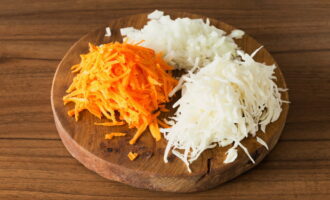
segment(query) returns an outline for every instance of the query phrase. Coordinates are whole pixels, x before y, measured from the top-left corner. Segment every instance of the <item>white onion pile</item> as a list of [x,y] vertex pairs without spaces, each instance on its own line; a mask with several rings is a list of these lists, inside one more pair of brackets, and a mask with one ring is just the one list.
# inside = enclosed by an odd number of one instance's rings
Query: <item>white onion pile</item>
[[153,49],[157,52],[161,52],[165,54],[164,59],[169,63],[183,69],[190,69],[194,66],[196,59],[200,62],[196,63],[200,68],[212,61],[218,55],[223,55],[229,52],[235,55],[235,51],[238,47],[232,38],[240,38],[245,32],[238,30],[233,31],[229,36],[222,30],[212,26],[208,20],[204,23],[202,19],[177,18],[178,19],[172,20],[169,15],[165,16],[159,11],[155,11],[148,16],[150,20],[140,31],[131,27],[121,29],[121,34],[126,37],[127,41],[133,43],[144,41],[141,45]]

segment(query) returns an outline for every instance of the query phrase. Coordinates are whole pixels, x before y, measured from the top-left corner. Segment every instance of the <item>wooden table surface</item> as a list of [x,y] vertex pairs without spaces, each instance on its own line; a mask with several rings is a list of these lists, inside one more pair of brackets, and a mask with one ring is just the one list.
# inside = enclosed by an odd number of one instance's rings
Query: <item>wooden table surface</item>
[[[183,1],[173,0],[161,1],[149,0],[129,1],[113,0],[63,1],[0,0],[0,189],[0,199],[25,199],[55,200],[64,199],[74,200],[135,199],[246,199],[252,200],[270,199],[330,199],[330,1],[324,0],[259,0],[241,1],[237,0],[227,1],[211,0],[207,1],[193,0]],[[224,21],[244,30],[266,46],[275,58],[283,71],[289,88],[291,104],[287,123],[278,145],[260,165],[232,181],[209,191],[190,194],[179,194],[155,192],[134,188],[107,180],[88,170],[70,156],[61,141],[55,128],[50,102],[50,91],[52,78],[61,58],[72,44],[85,33],[107,23],[108,19],[151,11],[155,8],[189,12],[204,15]]]

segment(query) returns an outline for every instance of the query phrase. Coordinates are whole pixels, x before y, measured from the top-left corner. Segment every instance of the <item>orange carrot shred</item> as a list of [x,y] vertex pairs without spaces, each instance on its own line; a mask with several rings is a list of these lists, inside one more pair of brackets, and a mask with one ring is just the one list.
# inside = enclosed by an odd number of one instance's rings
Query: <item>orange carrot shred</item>
[[166,108],[161,108],[160,111],[165,112],[170,112],[170,110]]
[[94,125],[109,126],[114,126],[123,125],[126,123],[124,122],[111,122],[97,123],[95,121]]
[[109,133],[105,135],[105,139],[112,139],[114,137],[118,137],[127,135],[125,134],[127,133],[115,132],[111,132],[113,133]]
[[169,128],[172,126],[170,126],[161,120],[158,119],[158,123],[161,127],[165,128]]
[[[89,43],[89,53],[81,55],[81,62],[71,67],[72,72],[76,74],[71,84],[67,90],[67,95],[63,97],[64,104],[70,103],[74,103],[74,108],[68,111],[68,115],[79,119],[79,113],[86,110],[98,118],[105,117],[108,121],[100,123],[95,123],[95,125],[112,126],[127,124],[129,128],[137,128],[136,132],[129,142],[131,144],[135,143],[148,127],[156,141],[161,140],[161,134],[159,130],[159,126],[166,127],[167,124],[157,119],[160,112],[168,112],[164,105],[169,101],[168,94],[177,85],[177,81],[169,72],[175,68],[166,64],[161,54],[156,54],[154,50],[140,46],[139,45],[142,41],[135,44],[119,43],[119,42],[104,44],[100,47]],[[115,137],[107,134],[106,137]]]
[[138,156],[138,153],[129,152],[128,156],[131,161],[135,160]]
[[149,125],[149,129],[152,135],[155,139],[157,141],[159,141],[161,138],[161,136],[158,125],[158,123],[156,120]]

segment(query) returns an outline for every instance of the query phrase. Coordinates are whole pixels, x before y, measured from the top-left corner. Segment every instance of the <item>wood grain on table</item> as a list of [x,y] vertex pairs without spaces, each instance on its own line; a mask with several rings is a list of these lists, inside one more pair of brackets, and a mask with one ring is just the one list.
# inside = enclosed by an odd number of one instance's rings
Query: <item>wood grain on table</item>
[[[162,1],[121,1],[117,0],[105,1],[60,1],[0,0],[0,154],[0,199],[38,199],[43,200],[54,199],[88,199],[92,200],[105,199],[266,199],[330,199],[330,1],[317,0],[229,1],[195,1],[191,0],[183,1],[172,0]],[[71,157],[63,145],[56,131],[50,105],[50,89],[53,75],[60,60],[71,45],[84,34],[107,23],[109,19],[151,11],[157,8],[195,13],[218,19],[242,29],[254,37],[270,51],[282,69],[289,88],[291,104],[286,126],[277,146],[259,166],[230,182],[208,191],[190,194],[180,194],[153,192],[135,188],[107,180],[88,170]]]

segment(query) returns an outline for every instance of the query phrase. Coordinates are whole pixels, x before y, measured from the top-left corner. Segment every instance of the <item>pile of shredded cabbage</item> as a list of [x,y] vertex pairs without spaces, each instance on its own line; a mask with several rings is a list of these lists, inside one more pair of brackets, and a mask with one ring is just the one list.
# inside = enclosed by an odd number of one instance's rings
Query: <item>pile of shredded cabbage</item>
[[[250,135],[255,136],[259,128],[264,132],[268,124],[277,120],[282,110],[281,105],[283,102],[278,88],[274,81],[275,78],[274,73],[275,65],[269,66],[254,61],[252,57],[246,54],[241,51],[237,51],[243,60],[233,60],[229,54],[216,57],[214,61],[202,68],[196,73],[189,72],[188,74],[180,78],[184,80],[182,91],[182,97],[175,103],[173,107],[179,107],[174,116],[168,123],[173,127],[161,130],[164,134],[168,142],[165,152],[164,159],[167,163],[167,158],[170,151],[184,162],[187,166],[190,172],[189,164],[196,160],[204,150],[218,146],[223,147],[233,143],[233,145],[227,152],[227,156],[224,163],[229,163],[234,161],[237,156],[237,147],[239,146],[243,149],[253,163],[254,161],[248,153],[248,150],[239,142]],[[258,142],[264,145],[268,148],[266,143],[257,137]]]
[[182,69],[191,69],[196,63],[196,58],[198,61],[197,65],[201,67],[213,61],[216,55],[223,55],[229,52],[234,55],[237,48],[238,48],[233,38],[239,38],[243,36],[244,32],[240,30],[234,30],[230,35],[226,36],[226,32],[211,25],[208,19],[205,24],[202,19],[176,18],[178,19],[172,20],[169,15],[164,16],[162,11],[155,11],[148,16],[149,20],[147,24],[140,30],[129,27],[121,29],[121,35],[126,36],[127,42],[135,43],[138,41],[145,41],[140,45],[153,49],[157,52],[161,52],[165,54],[164,58],[169,64],[174,65]]
[[[206,150],[217,146],[224,147],[228,145],[232,145],[226,153],[225,163],[233,162],[237,157],[237,147],[242,148],[249,158],[254,162],[247,149],[240,142],[249,136],[255,137],[258,130],[265,132],[267,125],[277,120],[282,112],[281,105],[288,102],[282,101],[280,92],[285,90],[277,87],[274,82],[276,78],[274,74],[275,65],[268,66],[255,61],[253,57],[260,48],[256,50],[253,54],[249,55],[240,50],[232,38],[239,38],[245,33],[237,29],[228,35],[223,31],[199,19],[180,18],[173,20],[168,16],[164,16],[163,12],[155,11],[149,15],[150,21],[140,31],[130,27],[121,30],[122,35],[125,35],[128,42],[136,43],[143,40],[142,45],[164,53],[165,58],[170,64],[174,64],[180,69],[186,69],[188,73],[180,78],[179,83],[170,94],[170,97],[182,88],[182,96],[173,106],[178,108],[175,114],[167,122],[171,127],[160,130],[168,141],[163,160],[167,163],[167,158],[170,152],[182,160],[190,171],[189,165],[194,161]],[[268,148],[267,144],[260,138],[256,136],[256,141]]]

